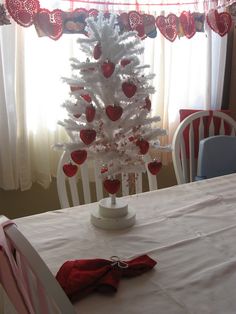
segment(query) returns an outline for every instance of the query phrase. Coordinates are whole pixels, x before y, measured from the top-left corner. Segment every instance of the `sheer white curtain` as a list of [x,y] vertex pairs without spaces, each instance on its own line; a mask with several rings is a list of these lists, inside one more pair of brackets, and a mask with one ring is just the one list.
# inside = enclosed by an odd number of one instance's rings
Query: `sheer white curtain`
[[[162,127],[168,130],[168,135],[164,140],[166,144],[171,143],[174,132],[179,122],[179,109],[220,109],[222,100],[226,53],[227,36],[222,38],[211,30],[207,29],[205,33],[197,33],[190,40],[186,38],[176,39],[174,43],[168,41],[158,34],[156,40],[148,39],[144,40],[147,48],[144,55],[144,62],[150,64],[152,70],[156,75],[153,83],[156,89],[156,93],[152,96],[153,113],[161,115],[162,121]],[[168,163],[171,159],[171,154],[164,154],[163,163]]]
[[[33,182],[37,182],[46,187],[51,183],[51,177],[55,175],[59,153],[52,149],[52,145],[61,141],[65,136],[65,132],[56,124],[63,116],[61,105],[68,96],[68,87],[61,82],[61,77],[70,75],[69,56],[81,54],[75,44],[77,35],[63,35],[57,42],[47,38],[38,38],[33,26],[27,29],[14,25],[0,27],[0,89],[1,93],[0,106],[0,187],[6,189],[18,189],[25,190],[30,188]],[[145,49],[144,62],[151,65],[151,69],[156,75],[154,82],[156,93],[152,99],[154,113],[160,114],[164,128],[169,129],[169,136],[165,141],[170,143],[173,132],[178,122],[178,112],[180,108],[216,109],[220,108],[224,73],[226,42],[226,37],[222,38],[210,31],[206,33],[198,33],[191,39],[181,38],[172,43],[165,39],[158,30],[157,38],[144,40]],[[65,5],[66,1],[52,1],[49,8],[48,1],[41,1],[41,6],[49,9],[58,8],[63,3],[62,9],[66,9]]]

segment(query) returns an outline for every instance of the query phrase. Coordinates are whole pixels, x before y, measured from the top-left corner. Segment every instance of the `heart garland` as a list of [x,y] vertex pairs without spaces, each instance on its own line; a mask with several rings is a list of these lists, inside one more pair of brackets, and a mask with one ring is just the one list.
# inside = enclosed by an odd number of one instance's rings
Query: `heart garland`
[[152,161],[154,162],[150,162],[148,165],[148,168],[150,172],[152,175],[156,175],[161,169],[162,167],[162,163],[157,161]]
[[80,137],[83,142],[85,145],[89,145],[95,140],[96,136],[96,131],[91,129],[84,129],[80,130]]
[[62,22],[63,18],[62,17],[63,13],[62,11],[58,9],[51,11],[50,11],[46,9],[39,9],[39,10],[35,17],[35,25],[38,32],[39,36],[41,36],[41,31],[49,37],[54,40],[56,40],[60,38],[63,32],[63,26]]
[[230,14],[226,12],[218,13],[218,11],[213,9],[209,11],[206,18],[207,18],[207,21],[211,29],[217,33],[222,37],[230,31],[232,24],[232,19]]
[[[78,8],[71,12],[66,12],[57,9],[51,12],[49,10],[40,8],[39,0],[5,0],[5,4],[10,15],[20,26],[29,27],[34,23],[39,36],[48,36],[55,40],[60,38],[63,33],[77,33],[87,35],[86,28],[86,18],[90,16],[98,17],[99,11],[95,9],[87,10],[83,8]],[[191,14],[190,12],[182,12],[179,19],[175,14],[169,14],[166,18],[162,16],[157,17],[156,21],[154,16],[147,14],[141,14],[135,11],[132,11],[128,13],[122,13],[117,16],[121,33],[125,31],[136,30],[139,36],[143,39],[147,37],[155,38],[157,34],[156,25],[165,37],[166,38],[171,41],[175,41],[175,22],[168,27],[168,18],[174,18],[177,22],[177,32],[179,36],[184,35],[188,38],[191,38],[195,28],[197,32],[204,32],[204,24],[205,14],[195,12]],[[221,36],[223,36],[229,32],[232,24],[232,19],[230,14],[226,12],[219,13],[215,10],[211,9],[209,12],[206,19],[211,29]],[[61,11],[60,20],[53,20],[53,13],[57,12]],[[45,17],[37,17],[40,12],[49,14]],[[164,24],[167,24],[163,27],[163,18],[166,19]],[[49,17],[52,18],[49,22]],[[46,20],[46,26],[44,23]]]
[[34,22],[34,18],[40,7],[39,1],[37,0],[23,0],[25,1],[19,0],[9,0],[5,3],[8,11],[11,16],[16,22],[22,26],[27,27],[31,26]]
[[121,184],[120,180],[116,179],[107,179],[103,181],[103,185],[106,191],[110,194],[115,194],[117,193],[119,189]]
[[156,19],[156,24],[158,28],[164,37],[172,42],[175,40],[178,34],[178,19],[176,15],[174,14],[170,14],[166,17],[162,16],[158,16]]
[[67,163],[69,164],[64,164],[63,167],[63,172],[64,172],[66,176],[70,177],[74,176],[77,172],[78,168],[77,166],[72,164],[73,163]]
[[119,120],[123,112],[123,108],[117,105],[111,106],[113,105],[110,105],[106,107],[106,113],[110,120],[115,121]]
[[85,150],[78,150],[71,152],[71,158],[75,163],[80,165],[84,163],[84,162],[87,158],[87,151]]

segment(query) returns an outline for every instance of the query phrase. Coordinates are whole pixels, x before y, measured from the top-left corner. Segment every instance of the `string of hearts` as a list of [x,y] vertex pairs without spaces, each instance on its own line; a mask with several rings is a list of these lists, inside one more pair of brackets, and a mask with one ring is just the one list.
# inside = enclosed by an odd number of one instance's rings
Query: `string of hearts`
[[[172,42],[178,37],[183,37],[192,38],[196,32],[204,32],[204,26],[206,21],[212,30],[221,36],[226,35],[230,31],[232,24],[232,19],[230,14],[226,12],[219,13],[216,9],[212,9],[207,14],[194,12],[183,11],[178,18],[173,12],[166,16],[162,16],[155,17],[149,14],[142,14],[136,11],[124,12],[118,15],[118,23],[122,32],[126,31],[135,30],[140,38],[144,39],[148,37],[154,39],[157,35],[157,27],[165,38]],[[28,27],[34,25],[39,36],[47,36],[54,40],[58,40],[63,34],[82,34],[86,35],[86,18],[90,16],[97,16],[99,11],[95,9],[86,10],[82,8],[76,9],[71,12],[67,12],[57,9],[50,11],[44,8],[40,8],[39,0],[6,0],[5,5],[12,19],[20,25],[24,27]],[[109,11],[105,15],[109,16]]]

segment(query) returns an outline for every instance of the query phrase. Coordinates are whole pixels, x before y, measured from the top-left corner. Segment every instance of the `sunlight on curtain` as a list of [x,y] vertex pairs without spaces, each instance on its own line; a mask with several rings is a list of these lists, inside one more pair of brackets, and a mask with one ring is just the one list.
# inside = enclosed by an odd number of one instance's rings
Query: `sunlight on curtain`
[[[27,29],[14,25],[0,29],[1,38],[0,89],[2,97],[0,103],[0,137],[1,147],[5,147],[0,152],[0,187],[7,189],[27,189],[31,187],[32,182],[37,182],[46,188],[51,183],[51,176],[55,176],[57,163],[60,153],[52,149],[53,144],[64,141],[65,135],[63,128],[57,125],[57,121],[63,119],[65,111],[60,107],[69,95],[68,85],[62,83],[61,76],[70,76],[70,68],[69,57],[80,54],[78,47],[75,43],[78,35],[63,35],[57,42],[45,37],[39,38],[33,26]],[[143,58],[144,62],[151,65],[151,71],[157,74],[153,82],[157,92],[152,96],[153,113],[161,115],[163,127],[169,130],[169,135],[166,139],[166,143],[170,143],[179,118],[178,112],[180,108],[212,109],[220,109],[222,94],[225,60],[226,43],[227,37],[222,38],[209,30],[205,33],[197,33],[190,41],[186,38],[177,39],[172,43],[165,39],[158,30],[156,39],[144,39],[145,52]],[[49,1],[42,0],[40,5],[49,9],[59,8],[67,10],[71,2],[65,1]],[[85,56],[81,55],[81,61],[85,61]],[[168,162],[170,154],[163,160]]]

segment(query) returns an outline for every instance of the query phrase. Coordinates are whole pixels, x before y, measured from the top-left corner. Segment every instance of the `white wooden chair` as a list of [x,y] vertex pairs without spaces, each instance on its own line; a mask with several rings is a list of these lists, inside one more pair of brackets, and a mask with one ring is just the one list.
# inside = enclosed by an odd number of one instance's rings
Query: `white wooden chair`
[[16,225],[4,216],[0,216],[0,282],[3,289],[11,303],[17,313],[22,314],[74,314],[76,313],[71,303],[54,277],[38,254],[27,240],[18,229]]
[[177,181],[178,184],[188,183],[194,181],[197,174],[197,164],[199,144],[200,140],[207,137],[217,135],[228,135],[235,136],[236,132],[236,121],[226,114],[222,112],[216,111],[200,111],[190,115],[183,120],[179,125],[175,132],[173,139],[172,146],[172,155],[173,163]]
[[[66,151],[62,153],[58,166],[57,171],[57,190],[61,208],[67,208],[71,206],[76,206],[82,204],[82,200],[86,204],[92,201],[90,180],[89,179],[89,167],[87,161],[78,167],[80,169],[75,176],[69,178],[64,174],[63,169],[63,165],[70,162],[71,160],[69,152]],[[100,173],[100,168],[97,160],[91,161],[95,184],[96,195],[95,197],[97,201],[101,200],[104,196],[103,183],[101,178],[99,177]],[[143,192],[143,179],[141,174],[135,174],[135,194]],[[149,171],[147,171],[149,190],[154,190],[158,189],[156,176],[152,175]],[[130,188],[127,183],[127,178],[126,174],[122,173],[122,189],[121,193],[123,197],[130,194]],[[80,197],[77,185],[79,177],[81,179],[83,192],[83,197]],[[146,158],[146,166],[151,159],[149,156],[145,156]]]

